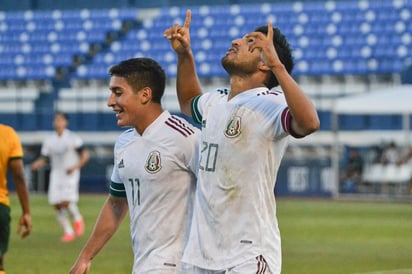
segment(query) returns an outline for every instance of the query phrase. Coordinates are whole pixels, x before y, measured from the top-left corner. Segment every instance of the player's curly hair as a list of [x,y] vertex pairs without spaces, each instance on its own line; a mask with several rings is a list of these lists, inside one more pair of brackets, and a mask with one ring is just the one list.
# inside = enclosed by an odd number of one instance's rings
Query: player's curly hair
[[[273,29],[273,42],[277,53],[281,61],[290,75],[292,71],[294,66],[294,60],[292,55],[292,51],[289,43],[286,38],[281,32],[279,28],[275,27]],[[274,74],[272,73],[267,81],[266,86],[270,89],[274,87],[280,85]],[[268,30],[268,26],[261,26],[257,28],[254,31],[263,33],[267,36]]]
[[145,87],[150,87],[152,91],[152,101],[161,104],[161,99],[164,93],[166,82],[166,76],[165,72],[161,66],[154,60],[150,58],[133,58],[122,61],[116,65],[112,66],[109,70],[109,76],[116,76],[125,78],[128,84],[132,87],[134,92],[138,91]]

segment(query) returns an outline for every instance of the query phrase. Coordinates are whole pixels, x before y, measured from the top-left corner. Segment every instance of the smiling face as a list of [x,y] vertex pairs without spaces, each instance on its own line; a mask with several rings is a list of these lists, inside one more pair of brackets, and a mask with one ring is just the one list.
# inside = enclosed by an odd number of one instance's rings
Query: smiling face
[[107,101],[107,105],[112,108],[114,112],[116,112],[117,123],[119,127],[131,126],[135,127],[137,126],[141,111],[143,110],[143,105],[141,99],[141,91],[144,89],[134,92],[133,90],[124,77],[112,76],[110,80],[109,87],[111,91],[111,94]]

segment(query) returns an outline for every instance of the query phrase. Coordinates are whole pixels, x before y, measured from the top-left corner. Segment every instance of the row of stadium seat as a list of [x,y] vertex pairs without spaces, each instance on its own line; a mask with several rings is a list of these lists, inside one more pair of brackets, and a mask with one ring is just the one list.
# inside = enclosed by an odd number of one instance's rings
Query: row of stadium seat
[[[389,74],[398,73],[412,57],[411,43],[412,35],[411,3],[407,1],[379,1],[352,0],[348,1],[306,2],[295,2],[210,6],[192,6],[192,45],[200,77],[227,77],[219,62],[232,41],[271,19],[287,36],[294,51],[296,76]],[[125,20],[136,20],[137,9],[105,9],[5,12],[0,12],[0,80],[52,80],[60,67],[68,68],[70,80],[108,79],[107,69],[113,64],[127,58],[141,56],[151,57],[159,61],[166,70],[168,77],[176,76],[176,57],[162,32],[174,23],[183,24],[186,7],[161,8],[157,16],[144,19],[122,36],[117,37],[107,47],[87,58],[87,62],[73,68],[73,58],[79,55],[87,55],[94,44],[105,43],[108,32],[119,30]],[[105,128],[100,123],[110,110],[105,104],[105,98],[78,99],[79,92],[72,96],[61,90],[54,100],[53,109],[60,109],[75,115],[73,128],[83,130],[97,130]],[[16,101],[12,104],[5,103],[3,114],[10,115],[9,121],[24,129],[46,128],[42,121],[43,115],[39,109],[42,98],[34,98],[23,103]],[[341,117],[341,130],[384,129],[401,129],[401,119],[397,117],[368,117],[367,116]],[[331,130],[330,112],[321,110],[322,130]],[[166,97],[166,105],[176,110],[176,98],[172,96],[170,100]],[[38,113],[32,119],[33,123],[26,122],[30,112]],[[87,124],[81,119],[92,122]]]
[[[339,74],[396,73],[401,70],[406,60],[412,58],[411,44],[412,22],[409,1],[403,1],[380,4],[374,3],[379,1],[361,1],[340,1],[270,4],[255,4],[224,6],[204,6],[192,7],[193,13],[192,27],[194,51],[208,57],[197,64],[202,77],[221,76],[221,70],[214,64],[217,59],[210,56],[223,56],[232,39],[239,37],[270,19],[285,33],[295,51],[296,66],[295,75]],[[108,9],[102,10],[55,11],[5,12],[0,13],[0,54],[9,55],[3,63],[19,66],[6,76],[20,80],[21,74],[16,72],[33,67],[47,79],[52,77],[49,66],[69,65],[70,56],[87,53],[92,43],[104,42],[108,31],[120,30],[123,20],[136,19],[137,10],[129,9]],[[106,67],[112,64],[101,60],[113,60],[105,57],[108,54],[138,56],[160,57],[158,61],[166,67],[176,60],[168,55],[170,48],[167,41],[161,36],[164,30],[175,22],[182,23],[186,8],[162,8],[158,17],[145,20],[139,28],[131,30],[124,40],[117,41],[113,46],[97,55],[88,68],[80,67],[73,77],[106,77]],[[57,58],[46,58],[49,52],[63,54],[64,63]],[[97,75],[94,66],[103,65],[102,74]],[[173,70],[168,70],[169,76],[174,77]],[[321,65],[316,64],[319,60],[324,60]],[[32,77],[27,72],[24,77]],[[0,79],[5,79],[5,75],[0,75]],[[31,59],[31,54],[38,55]],[[135,49],[128,46],[135,45]],[[395,61],[391,66],[390,61]]]

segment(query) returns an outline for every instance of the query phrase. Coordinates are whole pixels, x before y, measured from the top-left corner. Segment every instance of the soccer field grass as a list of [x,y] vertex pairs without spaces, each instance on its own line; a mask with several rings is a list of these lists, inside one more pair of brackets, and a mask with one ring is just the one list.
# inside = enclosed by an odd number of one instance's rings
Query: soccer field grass
[[[359,274],[364,273],[401,274],[412,273],[412,204],[406,203],[338,201],[310,199],[291,199],[279,198],[278,203],[278,214],[283,246],[283,274]],[[16,196],[12,193],[12,226],[10,246],[5,258],[5,265],[8,274],[54,274],[67,273],[91,231],[106,195],[81,195],[79,206],[86,223],[86,234],[72,243],[61,243],[60,239],[62,232],[56,221],[53,209],[49,206],[45,195],[31,195],[33,233],[26,239],[20,240],[16,232],[18,218],[21,212]],[[130,245],[128,216],[116,234],[93,261],[90,273],[105,274],[130,274],[133,259]]]

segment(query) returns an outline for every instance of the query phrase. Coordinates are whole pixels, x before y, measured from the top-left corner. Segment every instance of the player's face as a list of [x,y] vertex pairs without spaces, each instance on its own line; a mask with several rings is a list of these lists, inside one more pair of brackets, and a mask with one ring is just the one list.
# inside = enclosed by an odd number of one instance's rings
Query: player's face
[[108,99],[107,104],[110,108],[111,107],[116,114],[117,122],[118,126],[122,127],[127,126],[136,126],[139,118],[141,107],[141,103],[139,99],[139,92],[135,93],[132,88],[127,82],[125,78],[116,76],[112,76],[110,82],[109,87],[111,91],[111,94]]
[[55,115],[53,123],[55,129],[58,133],[62,133],[67,126],[68,122],[62,115],[58,114],[56,115]]
[[225,69],[230,75],[237,74],[243,74],[247,75],[256,72],[258,69],[258,65],[260,61],[260,54],[258,50],[250,51],[249,46],[253,41],[245,36],[239,39],[233,40],[231,48],[227,51],[226,55],[222,59],[222,64]]

